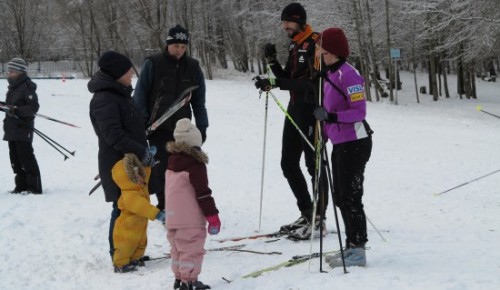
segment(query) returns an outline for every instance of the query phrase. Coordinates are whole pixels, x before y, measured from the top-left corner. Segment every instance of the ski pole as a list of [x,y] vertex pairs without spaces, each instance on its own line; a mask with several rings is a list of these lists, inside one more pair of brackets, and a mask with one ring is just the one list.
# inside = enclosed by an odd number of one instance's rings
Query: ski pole
[[[340,248],[340,251],[343,264],[344,274],[348,273],[347,269],[346,269],[344,252],[342,240],[340,230],[338,216],[336,206],[335,194],[333,193],[335,192],[333,183],[333,179],[330,166],[328,159],[329,158],[325,158],[325,161],[327,169],[327,175],[332,195],[332,201],[334,213],[334,217],[337,231]],[[326,145],[323,149],[323,156],[325,157],[327,156],[326,147]]]
[[[317,207],[318,198],[321,193],[321,201],[320,234],[320,272],[323,272],[322,253],[323,255],[323,237],[322,233],[323,229],[323,221],[325,213],[325,203],[324,205],[325,195],[324,188],[321,184],[322,177],[321,175],[323,167],[322,158],[322,146],[326,146],[323,141],[321,132],[322,128],[320,121],[316,120],[315,145],[315,169],[313,191],[313,211],[312,222],[313,226],[311,231],[310,248],[310,254],[312,254],[312,248],[315,229],[314,225],[316,221]],[[321,78],[318,83],[317,105],[322,107],[323,95],[323,83]],[[321,57],[320,55],[319,67],[319,71],[321,71]],[[309,265],[309,271],[311,268],[311,259]],[[309,58],[309,65],[311,66],[310,59]]]
[[307,137],[302,131],[290,115],[284,106],[271,91],[268,91],[276,103],[283,112],[287,118],[298,131],[301,136],[309,147],[313,150],[315,150],[314,146],[311,143],[308,139]]
[[[35,113],[35,116],[39,117],[52,121],[76,128],[80,128],[79,126],[66,122],[59,120],[53,118],[48,116],[37,113]],[[0,104],[0,108],[4,110],[3,111],[7,110],[13,107],[14,106],[4,104]]]
[[434,193],[435,196],[438,196],[448,192],[466,185],[473,182],[491,175],[495,173],[500,172],[500,169],[494,171],[484,175],[477,178],[463,183],[447,190],[438,193]]
[[264,177],[265,175],[265,166],[266,144],[267,131],[268,109],[268,103],[269,95],[266,91],[265,105],[265,109],[264,130],[263,146],[262,161],[261,181],[260,196],[260,203],[259,216],[259,220],[258,231],[262,230],[261,229],[262,214],[263,200]]
[[64,161],[68,159],[69,157],[63,152],[53,144],[43,135],[37,130],[33,131],[43,140],[45,141],[56,150],[64,156]]
[[368,217],[367,215],[366,218],[370,224],[375,230],[384,242],[386,242],[386,240],[382,235],[381,233],[377,228]]
[[479,104],[477,107],[476,105],[476,110],[478,110],[479,111],[487,114],[497,118],[500,118],[500,116],[486,111],[482,110],[482,108]]
[[52,142],[55,146],[56,145],[73,156],[75,156],[74,155],[76,151],[70,151],[60,144],[45,134],[43,133],[39,130],[35,128],[34,127],[35,133],[36,131],[39,136],[41,135]]
[[102,184],[102,180],[99,180],[97,184],[90,190],[89,195],[89,196],[99,188]]
[[66,125],[71,127],[78,128],[82,128],[78,126],[70,123],[55,119],[51,117],[50,117],[40,114],[37,113],[36,116],[39,117],[55,122]]

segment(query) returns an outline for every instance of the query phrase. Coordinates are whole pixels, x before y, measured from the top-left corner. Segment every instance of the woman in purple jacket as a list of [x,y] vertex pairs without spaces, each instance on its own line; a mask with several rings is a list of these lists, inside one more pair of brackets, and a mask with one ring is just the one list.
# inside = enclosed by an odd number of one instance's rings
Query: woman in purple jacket
[[[323,85],[324,95],[323,106],[315,109],[314,114],[317,120],[322,121],[324,125],[323,130],[333,145],[332,160],[332,165],[334,192],[334,201],[340,210],[344,223],[346,235],[346,249],[344,253],[346,266],[366,266],[365,245],[367,240],[366,218],[362,202],[364,174],[365,166],[371,155],[372,145],[371,130],[365,120],[366,114],[366,102],[364,94],[364,79],[354,67],[347,63],[346,59],[349,55],[349,47],[344,32],[338,28],[329,28],[322,32],[316,43],[326,68]],[[326,261],[332,267],[338,267],[343,265],[340,255],[326,256]]]

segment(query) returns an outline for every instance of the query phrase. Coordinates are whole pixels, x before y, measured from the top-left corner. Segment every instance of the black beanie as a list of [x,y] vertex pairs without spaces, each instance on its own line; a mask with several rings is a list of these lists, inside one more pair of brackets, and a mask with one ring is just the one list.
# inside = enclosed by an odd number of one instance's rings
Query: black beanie
[[307,16],[306,17],[306,12],[303,6],[299,3],[291,3],[284,8],[281,15],[281,20],[283,21],[287,21],[294,22],[300,24],[306,24]]
[[168,33],[166,41],[167,45],[178,43],[187,44],[189,40],[189,34],[187,30],[181,26],[180,25],[176,25],[176,26],[170,29]]
[[132,67],[132,63],[129,58],[117,52],[113,51],[108,51],[103,53],[98,61],[98,65],[101,71],[116,80],[126,74]]

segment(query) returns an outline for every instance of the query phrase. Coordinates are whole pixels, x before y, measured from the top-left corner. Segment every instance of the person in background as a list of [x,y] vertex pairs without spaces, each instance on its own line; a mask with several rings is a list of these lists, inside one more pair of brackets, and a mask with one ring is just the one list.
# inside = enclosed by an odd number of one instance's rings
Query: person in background
[[210,287],[198,280],[205,252],[204,247],[207,231],[211,236],[219,233],[221,224],[211,190],[208,186],[208,179],[207,170],[208,156],[201,150],[202,140],[202,135],[189,119],[185,118],[178,121],[173,134],[176,141],[167,143],[167,149],[170,155],[167,170],[165,174],[166,183],[165,188],[165,204],[167,235],[171,248],[170,252],[172,258],[171,269],[175,276],[174,289],[188,290],[197,289],[210,289]]
[[7,70],[7,79],[9,84],[7,93],[5,103],[2,102],[2,111],[5,111],[5,118],[3,123],[4,135],[3,140],[8,142],[10,160],[13,171],[15,175],[15,188],[10,192],[15,194],[24,192],[35,194],[43,194],[41,176],[37,160],[35,156],[33,146],[34,120],[39,108],[38,97],[36,93],[37,85],[33,82],[27,74],[27,65],[24,59],[20,58],[14,58],[8,63]]
[[148,137],[151,145],[158,147],[157,158],[160,162],[153,169],[151,180],[150,191],[156,194],[158,201],[157,207],[164,211],[164,188],[165,184],[164,175],[167,165],[169,155],[165,148],[166,143],[174,140],[173,133],[176,122],[183,118],[191,118],[194,113],[196,124],[202,135],[203,142],[205,142],[208,123],[207,111],[205,105],[205,83],[204,76],[198,61],[186,55],[187,46],[189,42],[189,36],[188,31],[179,25],[169,29],[165,50],[160,53],[147,57],[142,67],[136,86],[133,98],[139,107],[145,122],[148,126],[159,118],[174,102],[182,91],[191,86],[197,85],[199,87],[193,91],[188,105],[184,106],[160,126]]
[[[282,28],[284,29],[291,41],[289,45],[287,62],[284,70],[277,59],[277,52],[274,44],[266,44],[264,52],[275,78],[263,78],[257,77],[256,86],[259,90],[267,91],[278,86],[281,90],[290,90],[290,97],[287,112],[307,138],[310,144],[315,144],[315,133],[316,121],[313,115],[313,111],[317,103],[315,88],[315,41],[318,35],[310,25],[306,24],[307,16],[304,7],[298,3],[291,3],[284,8],[281,15]],[[302,172],[300,162],[302,154],[304,154],[306,166],[314,189],[315,163],[315,152],[302,137],[289,119],[285,117],[282,140],[281,167],[292,191],[296,199],[301,216],[295,221],[280,227],[280,232],[295,240],[304,240],[309,239],[314,229],[315,237],[319,237],[321,227],[323,229],[322,234],[326,235],[326,228],[324,222],[320,217],[324,217],[328,199],[326,178],[321,178],[320,184],[322,192],[319,197],[317,216],[313,226],[313,204],[306,180]],[[326,176],[324,173],[319,176]]]
[[[332,157],[332,167],[335,205],[340,209],[344,224],[346,236],[346,249],[344,253],[346,266],[366,266],[365,244],[368,240],[367,236],[366,217],[362,200],[364,192],[364,171],[372,150],[372,131],[365,119],[366,115],[365,83],[363,78],[355,68],[349,64],[346,60],[349,55],[349,47],[347,39],[342,29],[338,28],[329,28],[322,32],[317,40],[318,50],[326,66],[326,71],[323,75],[324,81],[324,99],[323,106],[315,109],[314,114],[316,119],[323,122],[323,130],[333,145]],[[326,256],[326,261],[332,267],[340,267],[344,265],[339,255]]]
[[114,224],[120,213],[118,206],[118,200],[120,196],[120,189],[112,179],[112,167],[128,153],[132,153],[140,157],[143,165],[149,167],[154,166],[154,148],[149,148],[146,138],[146,134],[140,111],[131,97],[132,90],[132,78],[133,74],[132,63],[126,56],[114,51],[108,51],[102,54],[98,62],[99,70],[92,77],[88,84],[88,90],[94,94],[89,104],[89,116],[98,139],[98,167],[106,202],[112,202],[113,206],[111,214],[109,232],[110,254],[112,258],[114,252],[113,237]]
[[148,219],[153,220],[157,219],[165,224],[165,214],[150,203],[148,184],[151,168],[143,166],[137,156],[131,153],[127,153],[124,158],[116,163],[112,170],[112,175],[114,182],[121,188],[121,194],[118,200],[118,206],[120,214],[116,221],[113,232],[114,252],[113,256],[114,272],[121,273],[135,271],[137,266],[145,266],[144,261],[148,259],[143,256],[147,245],[147,233]]

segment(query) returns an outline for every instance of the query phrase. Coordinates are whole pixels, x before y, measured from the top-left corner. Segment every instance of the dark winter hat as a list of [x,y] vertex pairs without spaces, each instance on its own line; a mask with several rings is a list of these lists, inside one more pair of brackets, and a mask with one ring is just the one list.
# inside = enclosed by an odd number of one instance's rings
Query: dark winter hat
[[27,69],[27,65],[25,60],[21,58],[13,58],[8,64],[8,70],[13,70],[17,71],[21,73],[26,73]]
[[306,12],[303,6],[299,3],[291,3],[284,8],[281,15],[281,20],[284,21],[288,21],[295,22],[301,24],[306,24],[307,16],[306,17]]
[[98,65],[101,71],[106,74],[112,77],[116,80],[120,78],[132,68],[132,63],[129,58],[117,52],[113,51],[108,51],[103,53],[98,61]]
[[187,30],[181,26],[180,25],[176,25],[176,26],[170,29],[168,33],[166,41],[167,45],[178,43],[187,44],[189,41],[189,34]]
[[184,118],[177,121],[175,129],[173,134],[174,138],[177,143],[183,142],[193,147],[196,146],[201,148],[202,142],[202,137],[200,132],[198,128],[192,124],[190,119]]
[[330,53],[342,58],[347,58],[349,55],[349,47],[347,39],[342,29],[338,28],[329,28],[324,30],[316,40],[316,43],[320,45],[322,48]]

